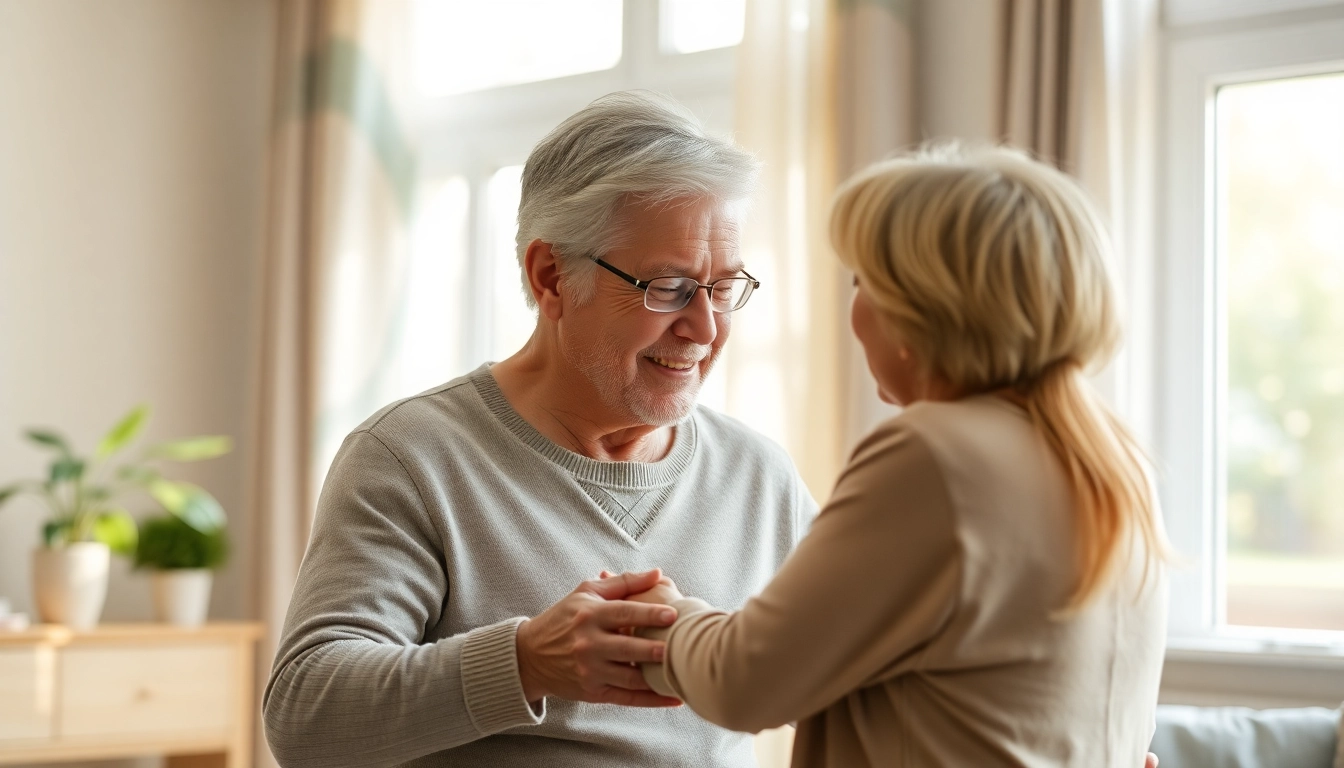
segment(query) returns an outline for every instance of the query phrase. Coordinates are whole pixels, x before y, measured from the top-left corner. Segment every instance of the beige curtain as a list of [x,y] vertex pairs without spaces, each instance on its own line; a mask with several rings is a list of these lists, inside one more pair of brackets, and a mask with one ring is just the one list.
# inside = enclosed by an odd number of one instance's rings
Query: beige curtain
[[[848,285],[826,242],[826,213],[835,185],[854,170],[922,141],[920,94],[933,85],[935,73],[920,72],[921,14],[942,0],[748,0],[747,29],[740,49],[737,140],[765,161],[762,196],[744,233],[747,264],[764,272],[765,289],[736,323],[729,367],[730,410],[757,426],[773,424],[817,498],[824,501],[852,442],[895,410],[878,402],[862,353],[848,330]],[[998,139],[1030,150],[1079,178],[1105,213],[1119,246],[1119,269],[1130,336],[1151,334],[1152,300],[1143,286],[1150,284],[1152,243],[1150,208],[1157,29],[1156,0],[989,0],[959,4],[1001,25],[1001,67],[983,75],[997,82],[967,84],[966,94],[994,94],[996,104],[975,105],[998,114]],[[1117,362],[1098,376],[1098,384],[1144,436],[1151,410],[1141,382],[1152,380],[1139,360],[1123,352]],[[762,768],[786,766],[790,734],[770,732],[757,741]],[[982,129],[969,131],[969,139],[984,140]],[[976,45],[969,34],[956,45]]]
[[734,317],[734,337],[726,361],[728,410],[778,440],[791,454],[815,497],[826,498],[840,466],[842,447],[841,363],[846,330],[841,323],[843,294],[841,268],[828,248],[825,227],[826,206],[835,184],[834,119],[834,7],[824,0],[753,0],[747,4],[745,35],[739,50],[735,139],[764,163],[760,194],[754,201],[742,238],[745,261],[764,285],[749,308]]
[[[1116,241],[1118,277],[1121,285],[1128,338],[1151,350],[1155,304],[1152,294],[1153,214],[1149,202],[1154,185],[1153,172],[1158,34],[1158,0],[1007,0],[1003,23],[1003,60],[999,110],[1002,139],[1007,143],[1028,149],[1079,179],[1100,208]],[[1129,352],[1134,345],[1128,343],[1114,363],[1095,378],[1100,389],[1136,428],[1142,438],[1151,439],[1153,418],[1150,362]]]
[[[283,0],[276,5],[279,16],[268,204],[268,239],[262,271],[262,322],[250,505],[253,522],[250,552],[255,564],[251,612],[266,624],[259,652],[258,681],[264,683],[309,534],[317,491],[340,438],[389,398],[397,383],[388,379],[403,330],[414,164],[398,114],[406,99],[407,6],[403,0]],[[258,765],[275,765],[259,731]]]
[[745,36],[739,49],[736,140],[764,161],[761,190],[743,235],[746,263],[759,271],[765,287],[737,319],[728,360],[728,410],[780,441],[791,454],[815,498],[826,499],[854,441],[893,409],[878,402],[863,356],[847,325],[850,290],[847,275],[829,247],[827,228],[830,199],[838,182],[857,169],[918,140],[915,104],[916,82],[912,0],[748,0]]
[[[847,294],[842,271],[827,243],[826,213],[837,179],[836,126],[836,6],[827,0],[748,0],[743,42],[738,48],[735,139],[763,162],[761,186],[743,230],[743,259],[764,286],[747,309],[734,315],[733,339],[725,357],[728,411],[780,442],[793,458],[814,497],[826,499],[842,464],[846,437],[844,429],[848,355]],[[793,729],[785,728],[758,734],[755,747],[761,768],[781,768],[789,763]]]
[[[867,165],[918,143],[922,138],[918,105],[918,43],[914,17],[918,10],[916,0],[838,0],[837,35],[838,67],[834,84],[837,95],[837,132],[835,149],[840,182]],[[840,369],[843,375],[842,434],[843,454],[878,422],[898,412],[895,407],[880,402],[861,347],[848,330],[848,286],[844,287],[840,304],[842,331]]]

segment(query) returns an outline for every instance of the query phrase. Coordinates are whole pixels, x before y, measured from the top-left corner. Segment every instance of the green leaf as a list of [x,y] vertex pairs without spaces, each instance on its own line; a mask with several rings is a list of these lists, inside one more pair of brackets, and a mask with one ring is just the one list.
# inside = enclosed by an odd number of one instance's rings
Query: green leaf
[[200,532],[208,533],[223,527],[225,520],[222,508],[214,497],[199,487],[189,483],[160,480],[149,483],[148,491],[166,510]]
[[170,513],[177,515],[185,508],[188,492],[181,484],[159,478],[148,481],[147,489],[151,496]]
[[118,478],[144,486],[148,486],[155,481],[161,479],[159,472],[151,468],[137,465],[128,465],[120,468],[117,472]]
[[94,539],[107,544],[114,554],[129,556],[135,555],[137,541],[137,527],[134,519],[124,510],[113,510],[99,515],[95,521],[93,535]]
[[185,522],[193,528],[202,533],[211,533],[222,529],[225,524],[225,517],[222,507],[214,497],[202,489],[190,496],[185,508],[177,515]]
[[68,444],[62,436],[52,431],[40,429],[28,429],[25,434],[28,439],[39,444],[59,450],[65,457],[71,457],[73,454]]
[[229,453],[233,447],[231,437],[219,435],[208,435],[172,441],[158,444],[149,449],[146,456],[176,461],[198,461],[217,457]]
[[84,496],[85,500],[88,504],[93,505],[109,500],[112,495],[111,489],[100,485],[86,486],[84,490]]
[[50,470],[50,481],[53,485],[68,481],[78,481],[83,475],[85,468],[85,462],[72,458],[64,458],[52,463]]
[[25,490],[24,484],[20,483],[9,486],[0,489],[0,506],[2,506],[11,498],[17,494]]
[[48,521],[43,525],[42,534],[44,545],[48,548],[52,548],[60,545],[68,541],[70,537],[71,522],[68,520],[59,520],[55,521]]
[[140,405],[133,409],[117,423],[99,444],[96,456],[101,459],[108,457],[123,447],[135,437],[142,429],[149,415],[149,408],[145,405]]

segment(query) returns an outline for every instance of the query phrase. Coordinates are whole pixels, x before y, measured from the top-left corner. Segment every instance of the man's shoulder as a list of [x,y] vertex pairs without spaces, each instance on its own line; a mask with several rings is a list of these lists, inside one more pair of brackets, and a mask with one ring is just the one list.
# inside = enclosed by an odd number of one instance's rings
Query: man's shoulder
[[355,428],[352,433],[369,432],[383,440],[399,441],[409,434],[430,432],[440,434],[469,429],[484,408],[473,382],[474,371],[414,395],[397,400],[384,406]]
[[778,466],[793,472],[794,466],[791,458],[782,446],[774,440],[733,417],[702,405],[697,405],[693,413],[700,444],[707,452]]

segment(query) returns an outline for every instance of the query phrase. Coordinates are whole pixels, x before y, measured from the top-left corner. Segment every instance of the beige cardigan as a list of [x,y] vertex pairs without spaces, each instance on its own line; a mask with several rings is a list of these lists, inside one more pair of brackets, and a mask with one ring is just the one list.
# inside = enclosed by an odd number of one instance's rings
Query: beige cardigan
[[810,532],[766,589],[735,614],[718,611],[695,599],[678,601],[679,619],[663,636],[668,644],[666,664],[645,666],[645,676],[658,691],[681,698],[703,718],[727,728],[752,732],[797,721],[793,766],[1073,766],[1130,768],[1142,764],[1152,731],[1165,634],[1167,585],[1158,570],[1140,591],[1141,561],[1133,556],[1118,582],[1071,619],[1051,619],[1076,584],[1071,497],[1062,468],[1021,409],[998,397],[980,396],[951,403],[918,403],[880,426],[859,445]]

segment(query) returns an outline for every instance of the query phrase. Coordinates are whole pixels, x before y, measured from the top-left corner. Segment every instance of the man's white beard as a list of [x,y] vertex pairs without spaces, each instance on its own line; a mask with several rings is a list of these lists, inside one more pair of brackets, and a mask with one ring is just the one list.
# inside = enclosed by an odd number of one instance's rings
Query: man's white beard
[[[693,409],[704,378],[715,361],[717,353],[710,351],[707,366],[697,365],[698,378],[672,394],[663,394],[647,390],[637,368],[634,380],[626,383],[626,369],[621,360],[621,353],[603,339],[580,347],[568,347],[566,357],[594,388],[605,406],[617,412],[629,415],[643,424],[651,426],[671,426],[685,418]],[[647,350],[639,353],[638,360],[643,360]]]

